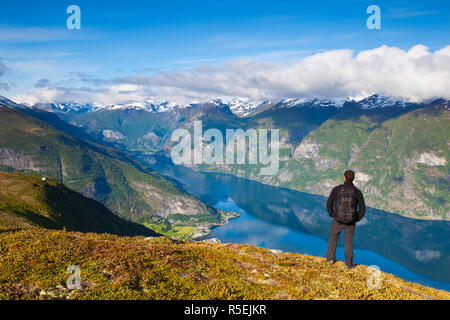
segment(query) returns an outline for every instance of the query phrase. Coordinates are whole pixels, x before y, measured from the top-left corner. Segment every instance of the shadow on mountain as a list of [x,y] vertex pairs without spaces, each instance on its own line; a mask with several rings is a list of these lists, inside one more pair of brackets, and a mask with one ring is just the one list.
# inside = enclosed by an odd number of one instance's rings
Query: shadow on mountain
[[29,175],[16,172],[0,172],[0,230],[9,230],[26,228],[33,226],[51,229],[65,229],[69,231],[104,233],[108,233],[123,236],[157,236],[158,234],[142,225],[128,221],[114,214],[102,204],[62,185],[57,180],[48,178],[44,180],[38,175],[34,174]]
[[23,112],[31,116],[47,123],[51,125],[57,129],[66,133],[81,140],[91,141],[92,142],[111,147],[114,147],[114,145],[104,141],[100,138],[90,134],[86,132],[86,131],[60,119],[57,114],[42,110],[38,109],[31,109],[27,108],[22,110]]
[[[52,209],[51,221],[43,222],[45,227],[58,229],[64,227],[69,231],[73,231],[103,233],[108,233],[123,236],[153,236],[157,235],[154,231],[149,229],[142,225],[118,217],[100,203],[95,200],[87,198],[80,194],[61,185],[52,186],[47,184],[45,187],[45,203]],[[39,221],[34,221],[40,225]],[[31,215],[31,219],[35,220]]]

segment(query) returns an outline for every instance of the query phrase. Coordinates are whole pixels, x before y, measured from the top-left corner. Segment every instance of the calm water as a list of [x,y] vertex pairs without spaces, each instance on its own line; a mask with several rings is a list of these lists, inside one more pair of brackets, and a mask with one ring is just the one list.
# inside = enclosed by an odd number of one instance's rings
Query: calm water
[[[274,187],[228,175],[196,172],[187,168],[165,164],[159,162],[152,166],[159,171],[181,182],[187,191],[209,204],[221,209],[239,212],[242,216],[232,220],[226,225],[215,228],[210,236],[219,238],[223,242],[249,244],[262,247],[319,256],[325,256],[331,220],[325,209],[326,198],[282,188]],[[357,226],[354,241],[355,253],[354,264],[377,265],[383,271],[394,274],[406,280],[442,289],[450,290],[450,247],[448,239],[450,232],[450,222],[442,221],[424,221],[411,219],[368,207],[366,216]],[[337,260],[344,260],[343,237],[342,233],[338,250],[336,256]]]

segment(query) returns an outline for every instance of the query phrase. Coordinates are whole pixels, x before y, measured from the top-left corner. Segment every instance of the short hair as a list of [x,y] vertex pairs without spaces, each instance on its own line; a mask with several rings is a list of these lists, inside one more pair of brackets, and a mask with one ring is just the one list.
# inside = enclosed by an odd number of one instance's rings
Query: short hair
[[348,170],[346,171],[345,171],[344,175],[346,179],[346,181],[352,182],[354,180],[355,174],[352,170]]

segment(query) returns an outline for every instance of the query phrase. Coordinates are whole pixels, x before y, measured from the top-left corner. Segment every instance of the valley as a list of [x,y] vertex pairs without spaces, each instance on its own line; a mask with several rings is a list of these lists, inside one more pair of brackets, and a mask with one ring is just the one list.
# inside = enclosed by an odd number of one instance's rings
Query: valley
[[277,102],[244,103],[240,105],[236,103],[228,105],[218,101],[164,109],[150,109],[140,106],[127,105],[118,107],[104,107],[86,112],[77,112],[77,110],[55,111],[60,118],[104,141],[111,143],[121,149],[148,155],[161,152],[170,157],[172,146],[170,138],[174,130],[181,128],[192,132],[194,121],[202,120],[203,129],[216,128],[225,135],[226,129],[271,128],[280,129],[279,171],[274,175],[262,176],[260,165],[246,164],[202,164],[190,166],[198,170],[228,173],[268,184],[321,195],[328,195],[332,187],[342,182],[342,172],[349,167],[357,172],[356,185],[364,192],[367,204],[373,207],[420,219],[450,219],[449,190],[449,155],[450,118],[447,100],[438,99],[417,103],[398,101],[377,95],[358,101],[333,101],[322,99],[294,99]]

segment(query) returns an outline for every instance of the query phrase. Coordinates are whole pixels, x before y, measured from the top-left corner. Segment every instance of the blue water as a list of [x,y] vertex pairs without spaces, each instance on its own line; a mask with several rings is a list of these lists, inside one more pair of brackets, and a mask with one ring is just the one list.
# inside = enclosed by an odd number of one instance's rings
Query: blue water
[[[200,173],[187,168],[165,164],[157,162],[154,168],[180,182],[186,190],[214,207],[240,213],[240,217],[230,220],[228,224],[213,229],[211,236],[218,238],[223,242],[249,244],[261,247],[317,256],[325,256],[328,242],[328,236],[331,220],[325,210],[326,198],[286,189],[269,186],[257,182],[222,174]],[[394,274],[406,280],[441,289],[450,290],[450,246],[447,238],[450,233],[450,221],[426,221],[412,219],[368,207],[366,216],[357,226],[354,241],[355,253],[354,264],[377,265],[382,271]],[[344,260],[343,235],[342,233],[336,256],[337,260]]]

